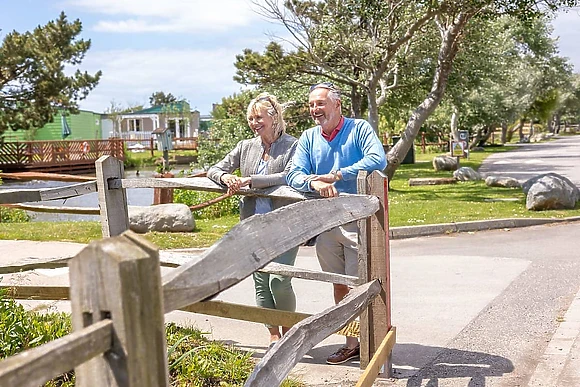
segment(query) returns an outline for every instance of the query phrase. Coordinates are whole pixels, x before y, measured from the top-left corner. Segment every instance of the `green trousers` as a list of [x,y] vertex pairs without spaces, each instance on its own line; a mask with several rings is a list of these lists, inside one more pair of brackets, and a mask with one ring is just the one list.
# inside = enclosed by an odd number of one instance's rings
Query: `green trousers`
[[[289,311],[295,311],[296,307],[296,297],[291,282],[291,277],[260,272],[255,272],[253,276],[255,288],[255,292],[256,304],[261,307]],[[293,266],[295,262],[299,247],[298,246],[275,258],[272,262]],[[265,326],[271,327],[269,324]]]

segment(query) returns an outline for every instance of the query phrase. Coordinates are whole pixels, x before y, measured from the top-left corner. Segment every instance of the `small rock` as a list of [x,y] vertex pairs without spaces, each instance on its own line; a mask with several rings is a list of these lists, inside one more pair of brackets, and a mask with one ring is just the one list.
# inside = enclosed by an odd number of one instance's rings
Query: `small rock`
[[510,177],[488,176],[485,180],[486,185],[492,187],[518,188],[522,186],[521,185],[520,183],[517,179]]
[[453,171],[457,170],[458,166],[458,162],[457,159],[448,155],[442,155],[440,156],[436,156],[433,160],[433,166],[436,171]]

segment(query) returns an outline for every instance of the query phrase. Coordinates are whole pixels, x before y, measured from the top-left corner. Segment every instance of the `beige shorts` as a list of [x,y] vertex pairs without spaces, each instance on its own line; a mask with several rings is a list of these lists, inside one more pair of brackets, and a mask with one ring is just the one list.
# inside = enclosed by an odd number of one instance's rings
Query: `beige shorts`
[[357,222],[352,222],[334,228],[319,235],[316,241],[316,252],[322,271],[348,275],[358,277],[358,229]]

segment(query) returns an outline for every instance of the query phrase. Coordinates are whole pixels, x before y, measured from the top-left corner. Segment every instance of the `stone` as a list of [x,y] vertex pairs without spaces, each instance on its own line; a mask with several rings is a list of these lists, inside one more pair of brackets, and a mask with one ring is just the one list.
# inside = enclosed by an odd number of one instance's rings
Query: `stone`
[[564,176],[561,175],[553,172],[549,172],[551,173],[542,174],[529,179],[526,181],[521,185],[523,190],[524,194],[527,194],[532,185],[536,183],[539,180],[544,178],[545,177],[554,177],[558,179],[563,180],[569,185],[574,188],[574,189],[579,196],[580,196],[580,191],[571,180],[570,180]]
[[184,204],[169,203],[171,204],[162,204],[150,206],[128,206],[130,229],[135,232],[140,233],[145,233],[150,231],[173,232],[191,232],[195,227],[195,222],[192,214],[188,206]]
[[554,134],[550,133],[540,132],[542,133],[537,133],[533,135],[529,138],[529,142],[531,143],[535,143],[545,141],[553,137],[553,135]]
[[436,156],[433,160],[433,166],[436,171],[453,171],[457,170],[458,166],[458,162],[457,159],[448,155],[442,155],[440,156]]
[[486,185],[492,187],[518,188],[520,188],[521,184],[517,179],[510,177],[487,176],[485,180]]
[[453,172],[453,177],[459,181],[474,181],[481,180],[481,178],[480,174],[470,167],[462,167]]
[[533,181],[531,185],[528,185],[528,181],[524,183],[527,192],[526,203],[526,209],[535,211],[565,209],[571,209],[575,208],[576,203],[580,198],[580,190],[566,178],[554,173],[550,173],[531,179]]

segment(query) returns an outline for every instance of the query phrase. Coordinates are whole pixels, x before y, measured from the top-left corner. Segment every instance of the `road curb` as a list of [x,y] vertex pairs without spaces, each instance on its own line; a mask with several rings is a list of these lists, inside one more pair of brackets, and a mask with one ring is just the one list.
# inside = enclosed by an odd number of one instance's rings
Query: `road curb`
[[487,230],[510,228],[526,227],[554,223],[560,223],[580,221],[580,216],[575,217],[559,218],[525,218],[499,219],[484,221],[478,221],[450,223],[416,226],[410,226],[394,227],[390,228],[389,233],[391,239],[401,239],[437,235],[464,232],[482,231]]

